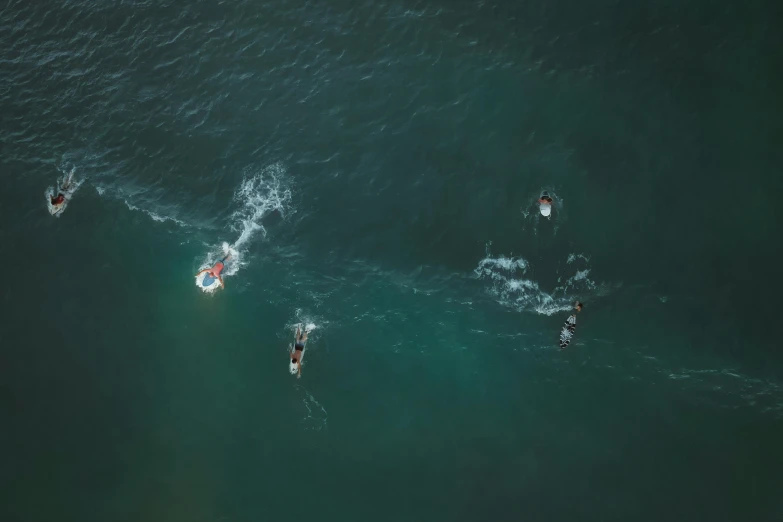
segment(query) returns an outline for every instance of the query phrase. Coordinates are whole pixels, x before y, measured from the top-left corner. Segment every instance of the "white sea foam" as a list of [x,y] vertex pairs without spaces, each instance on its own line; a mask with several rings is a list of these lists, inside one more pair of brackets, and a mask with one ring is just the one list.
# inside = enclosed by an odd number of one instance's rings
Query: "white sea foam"
[[590,262],[590,258],[582,254],[578,254],[572,253],[568,255],[567,262],[568,264],[572,264],[574,262],[578,260],[582,260],[586,262]]
[[277,210],[284,218],[290,210],[291,200],[291,193],[285,169],[281,164],[275,164],[250,177],[246,176],[239,188],[234,195],[234,200],[241,205],[231,216],[232,228],[240,234],[233,246],[239,251],[258,231],[265,235],[266,231],[262,223],[263,218]]
[[[162,214],[160,209],[152,210],[144,207],[149,206],[149,202],[143,200],[143,195],[146,189],[137,189],[131,194],[121,188],[114,188],[101,185],[95,187],[96,191],[99,196],[107,196],[122,200],[128,209],[132,211],[136,211],[144,213],[154,221],[159,222],[171,222],[176,224],[181,227],[189,227],[188,223],[172,216]],[[129,198],[134,202],[130,203]],[[145,205],[143,208],[139,204]]]
[[[130,203],[127,199],[123,199],[123,201],[129,210],[142,212],[146,214],[152,219],[157,222],[163,222],[170,221],[182,227],[188,227],[187,223],[176,218],[168,216],[163,216],[153,211],[138,207]],[[101,194],[104,192],[100,192]]]
[[480,261],[474,272],[480,279],[489,279],[492,284],[490,293],[497,297],[499,303],[522,311],[534,311],[540,314],[549,315],[572,309],[574,300],[578,297],[583,298],[583,294],[597,289],[596,283],[589,278],[590,269],[578,270],[550,292],[542,290],[538,282],[525,276],[530,266],[526,259],[502,256],[493,257],[488,253],[486,258]]

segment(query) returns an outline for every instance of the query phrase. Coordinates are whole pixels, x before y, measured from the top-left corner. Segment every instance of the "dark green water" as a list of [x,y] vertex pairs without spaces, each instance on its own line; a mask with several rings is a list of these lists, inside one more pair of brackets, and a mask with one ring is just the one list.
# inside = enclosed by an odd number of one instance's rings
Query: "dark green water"
[[[783,7],[775,3],[650,2],[306,1],[10,2],[0,7],[0,242],[6,267],[0,307],[1,521],[433,521],[511,520],[770,521],[782,519],[783,356],[777,339],[782,178]],[[194,286],[193,273],[218,257],[224,242],[236,249],[224,291],[209,296]],[[300,380],[288,374],[286,357],[294,323],[314,323]],[[44,192],[69,171],[82,183],[59,219],[48,215]],[[587,302],[568,350],[557,350],[558,333],[574,298]],[[552,220],[540,218],[533,203],[544,188],[557,196]]]

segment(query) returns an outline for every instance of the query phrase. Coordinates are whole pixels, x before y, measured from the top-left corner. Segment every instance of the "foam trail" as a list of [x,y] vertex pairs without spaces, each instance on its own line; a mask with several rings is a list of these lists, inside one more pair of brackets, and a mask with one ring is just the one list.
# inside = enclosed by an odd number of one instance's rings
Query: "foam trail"
[[492,286],[489,292],[498,298],[498,302],[503,305],[512,307],[520,311],[533,311],[545,315],[550,315],[563,311],[571,310],[577,294],[597,290],[596,284],[588,278],[590,269],[578,270],[563,283],[554,288],[550,293],[542,290],[537,282],[525,276],[529,268],[529,263],[522,258],[500,256],[495,258],[488,253],[486,258],[481,260],[478,266],[474,271],[478,278],[491,280]]
[[121,199],[128,209],[132,211],[138,211],[147,215],[156,222],[164,222],[169,221],[174,223],[181,227],[188,227],[189,224],[175,217],[159,214],[161,213],[142,208],[130,202],[126,197],[136,202],[140,201],[148,205],[151,203],[144,201],[143,196],[147,189],[137,189],[131,194],[121,188],[112,188],[101,185],[97,185],[95,188],[98,195],[102,197],[106,195],[113,197],[117,199]]
[[305,425],[305,429],[320,431],[328,427],[327,423],[328,413],[326,409],[311,395],[307,389],[300,385],[296,386],[304,392],[303,403],[307,412],[306,416],[302,419],[302,423]]
[[163,222],[170,221],[182,227],[188,227],[187,223],[175,218],[167,216],[162,216],[152,211],[140,208],[130,203],[124,198],[123,201],[127,207],[129,209],[133,211],[140,211],[148,215],[152,219],[157,222]]
[[[231,246],[225,241],[220,248],[210,251],[203,260],[199,270],[213,266],[216,261],[229,253],[232,257],[226,264],[223,274],[223,279],[235,275],[246,263],[243,259],[250,240],[259,232],[265,236],[266,232],[262,222],[265,217],[274,212],[279,212],[284,218],[289,211],[292,197],[284,167],[276,163],[251,176],[246,175],[242,183],[234,195],[234,200],[239,204],[239,208],[231,214],[231,228],[240,234]],[[196,284],[204,291],[215,291],[202,287],[197,278]]]
[[260,232],[265,235],[266,231],[262,223],[263,218],[272,212],[276,211],[285,216],[289,208],[291,200],[291,191],[286,182],[285,170],[282,165],[276,164],[249,178],[246,177],[234,195],[234,199],[241,204],[240,208],[231,215],[232,228],[240,234],[234,244],[235,249],[240,250],[256,233]]

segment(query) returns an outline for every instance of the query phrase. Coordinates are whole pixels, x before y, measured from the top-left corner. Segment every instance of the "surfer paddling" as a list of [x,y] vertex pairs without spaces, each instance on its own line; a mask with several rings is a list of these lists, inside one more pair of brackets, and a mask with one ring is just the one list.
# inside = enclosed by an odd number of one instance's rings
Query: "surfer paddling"
[[64,204],[66,200],[65,196],[61,193],[58,193],[56,197],[54,195],[50,197],[51,204],[53,207],[57,207]]
[[543,216],[548,217],[551,215],[553,200],[551,196],[545,190],[541,195],[538,201],[540,212]]
[[291,373],[297,373],[297,378],[301,377],[301,367],[305,346],[307,339],[307,331],[303,331],[300,326],[297,326],[295,337],[295,343],[293,348],[290,353],[290,367]]
[[64,208],[65,204],[68,200],[65,195],[71,187],[73,175],[73,172],[71,172],[64,181],[58,191],[57,195],[50,196],[50,202],[53,209],[53,213],[57,213]]
[[574,305],[576,312],[568,317],[561,331],[560,338],[560,350],[565,349],[570,343],[574,335],[576,324],[576,314],[582,311],[583,305],[584,304],[578,301]]
[[213,267],[201,270],[196,274],[196,278],[205,272],[206,274],[202,283],[203,286],[207,287],[211,286],[216,279],[218,281],[222,288],[224,288],[224,284],[221,274],[225,267],[225,263],[230,260],[231,254],[229,253],[214,265]]

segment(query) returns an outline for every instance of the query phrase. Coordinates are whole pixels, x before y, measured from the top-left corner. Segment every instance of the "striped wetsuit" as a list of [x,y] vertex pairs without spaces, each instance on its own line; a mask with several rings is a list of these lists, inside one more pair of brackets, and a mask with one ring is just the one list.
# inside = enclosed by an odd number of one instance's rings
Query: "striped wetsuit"
[[568,317],[561,331],[560,336],[560,349],[566,348],[570,343],[574,334],[576,325],[576,315],[574,314]]

